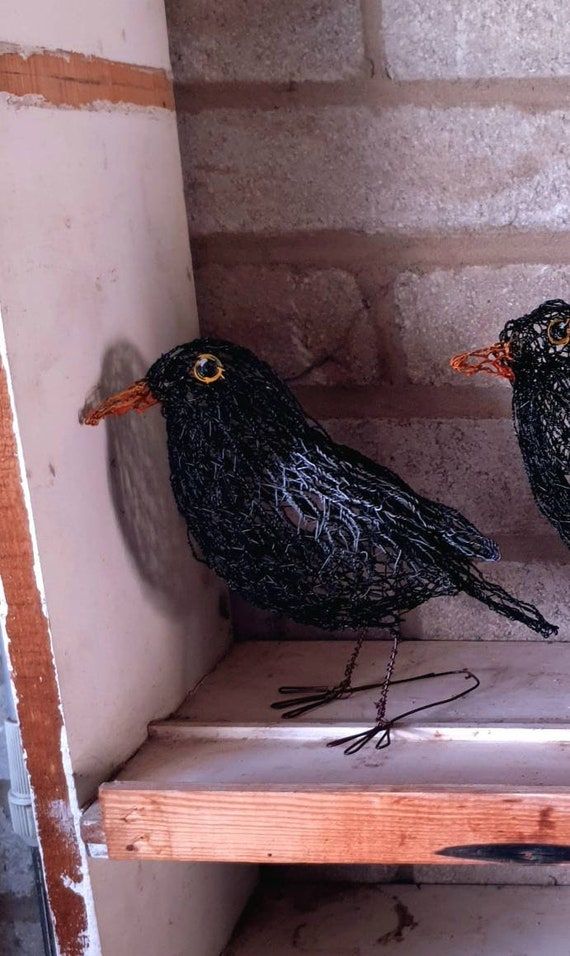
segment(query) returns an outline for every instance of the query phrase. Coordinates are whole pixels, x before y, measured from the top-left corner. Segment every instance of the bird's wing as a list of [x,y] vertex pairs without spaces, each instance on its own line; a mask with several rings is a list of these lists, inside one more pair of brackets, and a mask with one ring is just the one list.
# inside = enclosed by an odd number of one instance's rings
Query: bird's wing
[[541,511],[557,529],[565,542],[570,548],[570,374],[545,381],[543,388],[528,395],[515,390],[513,408],[515,425],[524,462],[534,496]]
[[400,518],[406,524],[410,514],[421,519],[421,523],[430,533],[430,538],[441,537],[448,547],[463,557],[474,560],[496,561],[500,559],[499,548],[495,542],[484,535],[456,509],[420,496],[397,475],[389,469],[375,462],[351,448],[333,443],[329,437],[329,441],[334,446],[340,458],[359,473],[375,480],[380,495],[390,495],[392,508],[394,505],[393,494],[395,494],[396,511],[401,511]]
[[456,509],[424,498],[424,505],[431,515],[434,526],[450,546],[456,551],[469,559],[489,561],[500,561],[500,551],[495,541],[484,535]]
[[570,375],[557,380],[550,396],[546,426],[544,430],[544,441],[546,454],[557,462],[561,470],[566,476],[568,482],[570,478]]

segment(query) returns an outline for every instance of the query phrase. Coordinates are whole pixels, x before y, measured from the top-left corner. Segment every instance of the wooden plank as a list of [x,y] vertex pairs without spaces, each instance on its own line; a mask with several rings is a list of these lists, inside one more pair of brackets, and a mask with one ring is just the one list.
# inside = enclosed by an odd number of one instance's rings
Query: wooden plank
[[95,801],[82,811],[81,818],[81,834],[83,841],[88,845],[101,845],[105,844],[105,837],[103,827],[103,823],[101,806],[99,802]]
[[570,751],[570,728],[564,729],[564,739],[547,740],[540,730],[535,738],[517,729],[515,737],[492,736],[492,731],[472,731],[472,738],[454,739],[443,728],[428,736],[424,729],[394,730],[392,747],[377,752],[372,745],[347,757],[341,748],[326,746],[329,742],[362,728],[337,726],[315,729],[288,725],[276,738],[272,732],[265,736],[260,727],[250,731],[243,727],[241,738],[211,729],[177,729],[174,737],[166,734],[151,738],[124,767],[117,778],[122,782],[149,789],[197,786],[206,789],[233,787],[239,790],[245,782],[259,790],[285,785],[318,791],[325,786],[339,789],[347,787],[414,787],[418,789],[435,786],[451,789],[464,785],[501,787],[513,790],[570,785],[568,758]]
[[90,938],[96,938],[89,890],[84,879],[84,850],[79,836],[76,815],[76,796],[69,766],[69,757],[47,615],[22,451],[19,440],[3,335],[0,328],[0,568],[2,614],[23,746],[34,799],[34,809],[40,843],[48,897],[53,916],[59,952],[67,956],[80,956],[85,953]]
[[[156,723],[151,729],[151,737],[124,767],[118,778],[121,784],[154,794],[158,790],[198,788],[214,792],[231,789],[243,791],[244,782],[257,791],[286,787],[306,791],[376,789],[442,789],[456,792],[466,786],[508,792],[541,792],[546,785],[553,792],[568,785],[567,756],[570,749],[570,727],[554,726],[517,727],[507,726],[443,726],[406,727],[395,731],[391,749],[380,751],[369,748],[347,758],[340,749],[325,746],[330,740],[364,729],[357,725],[301,724],[232,726],[200,725],[175,720]],[[82,838],[92,847],[106,842],[103,823],[95,804],[85,815]]]
[[133,104],[144,107],[155,107],[174,110],[174,103],[171,79],[163,69],[150,68],[69,52],[41,52],[25,55],[11,51],[0,53],[0,91],[17,96],[40,96],[47,102],[54,105],[81,108],[97,102]]
[[[442,863],[439,852],[447,846],[502,842],[570,845],[570,781],[567,770],[570,736],[567,697],[570,669],[570,645],[488,645],[477,642],[405,643],[399,661],[398,677],[434,669],[473,668],[482,679],[482,687],[469,698],[413,718],[394,729],[392,747],[378,752],[371,746],[349,757],[326,743],[367,728],[373,713],[373,691],[305,716],[302,721],[284,721],[269,706],[280,683],[331,680],[341,671],[347,649],[344,641],[237,645],[170,719],[151,724],[149,739],[125,766],[115,782],[101,786],[102,832],[112,859],[164,859],[263,862]],[[389,700],[392,714],[455,691],[462,674],[443,679],[396,686]],[[357,679],[365,683],[382,674],[387,645],[375,643],[365,646]]]
[[[433,671],[468,668],[480,677],[481,687],[468,697],[417,716],[413,722],[422,724],[459,722],[476,727],[480,722],[546,724],[550,721],[570,723],[570,643],[446,641],[406,641],[401,644],[394,675],[396,679]],[[335,684],[342,676],[349,649],[347,641],[273,642],[253,641],[233,646],[227,656],[184,702],[177,713],[178,718],[198,723],[236,724],[259,723],[293,726],[294,722],[282,721],[281,712],[270,709],[271,702],[279,698],[278,686],[295,684]],[[448,695],[461,688],[465,680],[459,675],[435,681],[420,682],[391,688],[389,706],[392,714]],[[368,723],[374,712],[373,701],[377,695],[372,690],[313,712],[311,719],[327,723]],[[355,684],[382,680],[389,649],[388,642],[376,641],[364,645],[354,677]]]
[[[154,721],[149,724],[149,740],[161,739],[190,741],[250,741],[261,740],[267,742],[317,741],[326,742],[331,738],[365,731],[370,726],[359,721],[336,722],[314,719],[310,722],[299,720],[267,724],[260,721],[235,724],[197,723],[174,716],[168,719]],[[400,741],[438,741],[503,743],[516,745],[538,743],[543,745],[557,743],[570,745],[570,724],[557,721],[548,721],[530,724],[526,721],[514,720],[499,722],[482,720],[476,724],[457,721],[417,725],[405,721],[393,728],[392,735]]]
[[273,863],[345,863],[426,864],[442,862],[441,852],[449,847],[495,843],[526,843],[570,846],[570,788],[527,793],[468,789],[415,791],[411,790],[346,789],[308,790],[277,788],[260,791],[246,788],[222,790],[182,788],[175,790],[141,788],[135,784],[115,783],[102,786],[100,794],[109,855],[114,860],[180,860]]

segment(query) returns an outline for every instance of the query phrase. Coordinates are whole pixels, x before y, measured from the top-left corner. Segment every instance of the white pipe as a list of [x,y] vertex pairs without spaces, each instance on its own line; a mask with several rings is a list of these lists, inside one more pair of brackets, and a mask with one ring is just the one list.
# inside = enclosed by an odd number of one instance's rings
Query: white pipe
[[18,720],[8,653],[9,642],[6,628],[7,608],[3,583],[0,577],[0,626],[1,630],[0,653],[1,671],[7,699],[7,717],[4,722],[10,782],[8,797],[12,826],[15,832],[30,846],[38,846],[37,834],[33,812],[30,782],[25,762]]
[[30,782],[25,763],[18,723],[11,719],[7,719],[4,724],[6,739],[10,780],[10,788],[8,794],[8,800],[12,825],[15,832],[30,846],[37,846],[38,842],[32,805]]

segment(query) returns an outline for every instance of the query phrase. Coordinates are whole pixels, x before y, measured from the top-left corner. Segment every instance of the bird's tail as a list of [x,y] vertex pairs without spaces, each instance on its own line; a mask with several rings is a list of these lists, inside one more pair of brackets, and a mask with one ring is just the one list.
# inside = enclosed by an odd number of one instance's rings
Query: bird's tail
[[498,613],[512,620],[519,621],[534,631],[546,638],[558,633],[558,627],[548,622],[534,605],[520,601],[511,595],[500,586],[485,579],[477,569],[473,567],[463,572],[461,586],[466,593],[479,600]]

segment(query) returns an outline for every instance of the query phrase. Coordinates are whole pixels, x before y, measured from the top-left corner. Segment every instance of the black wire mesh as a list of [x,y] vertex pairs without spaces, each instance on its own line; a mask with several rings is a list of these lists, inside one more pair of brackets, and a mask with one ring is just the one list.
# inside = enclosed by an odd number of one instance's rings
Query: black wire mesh
[[501,334],[501,342],[509,345],[513,374],[513,417],[525,467],[534,496],[541,511],[557,530],[564,542],[570,547],[570,305],[562,300],[549,300],[529,314],[507,323]]
[[325,430],[307,418],[297,400],[266,363],[247,350],[222,341],[203,339],[175,348],[152,365],[145,380],[161,404],[167,427],[172,487],[179,510],[186,520],[190,542],[197,556],[217,572],[232,589],[257,606],[283,613],[299,622],[327,629],[384,627],[393,633],[403,614],[432,597],[466,592],[505,617],[521,622],[546,637],[557,631],[531,604],[515,599],[499,586],[486,580],[473,563],[477,560],[494,561],[499,557],[497,546],[454,509],[419,496],[394,473],[353,450],[334,442]]

